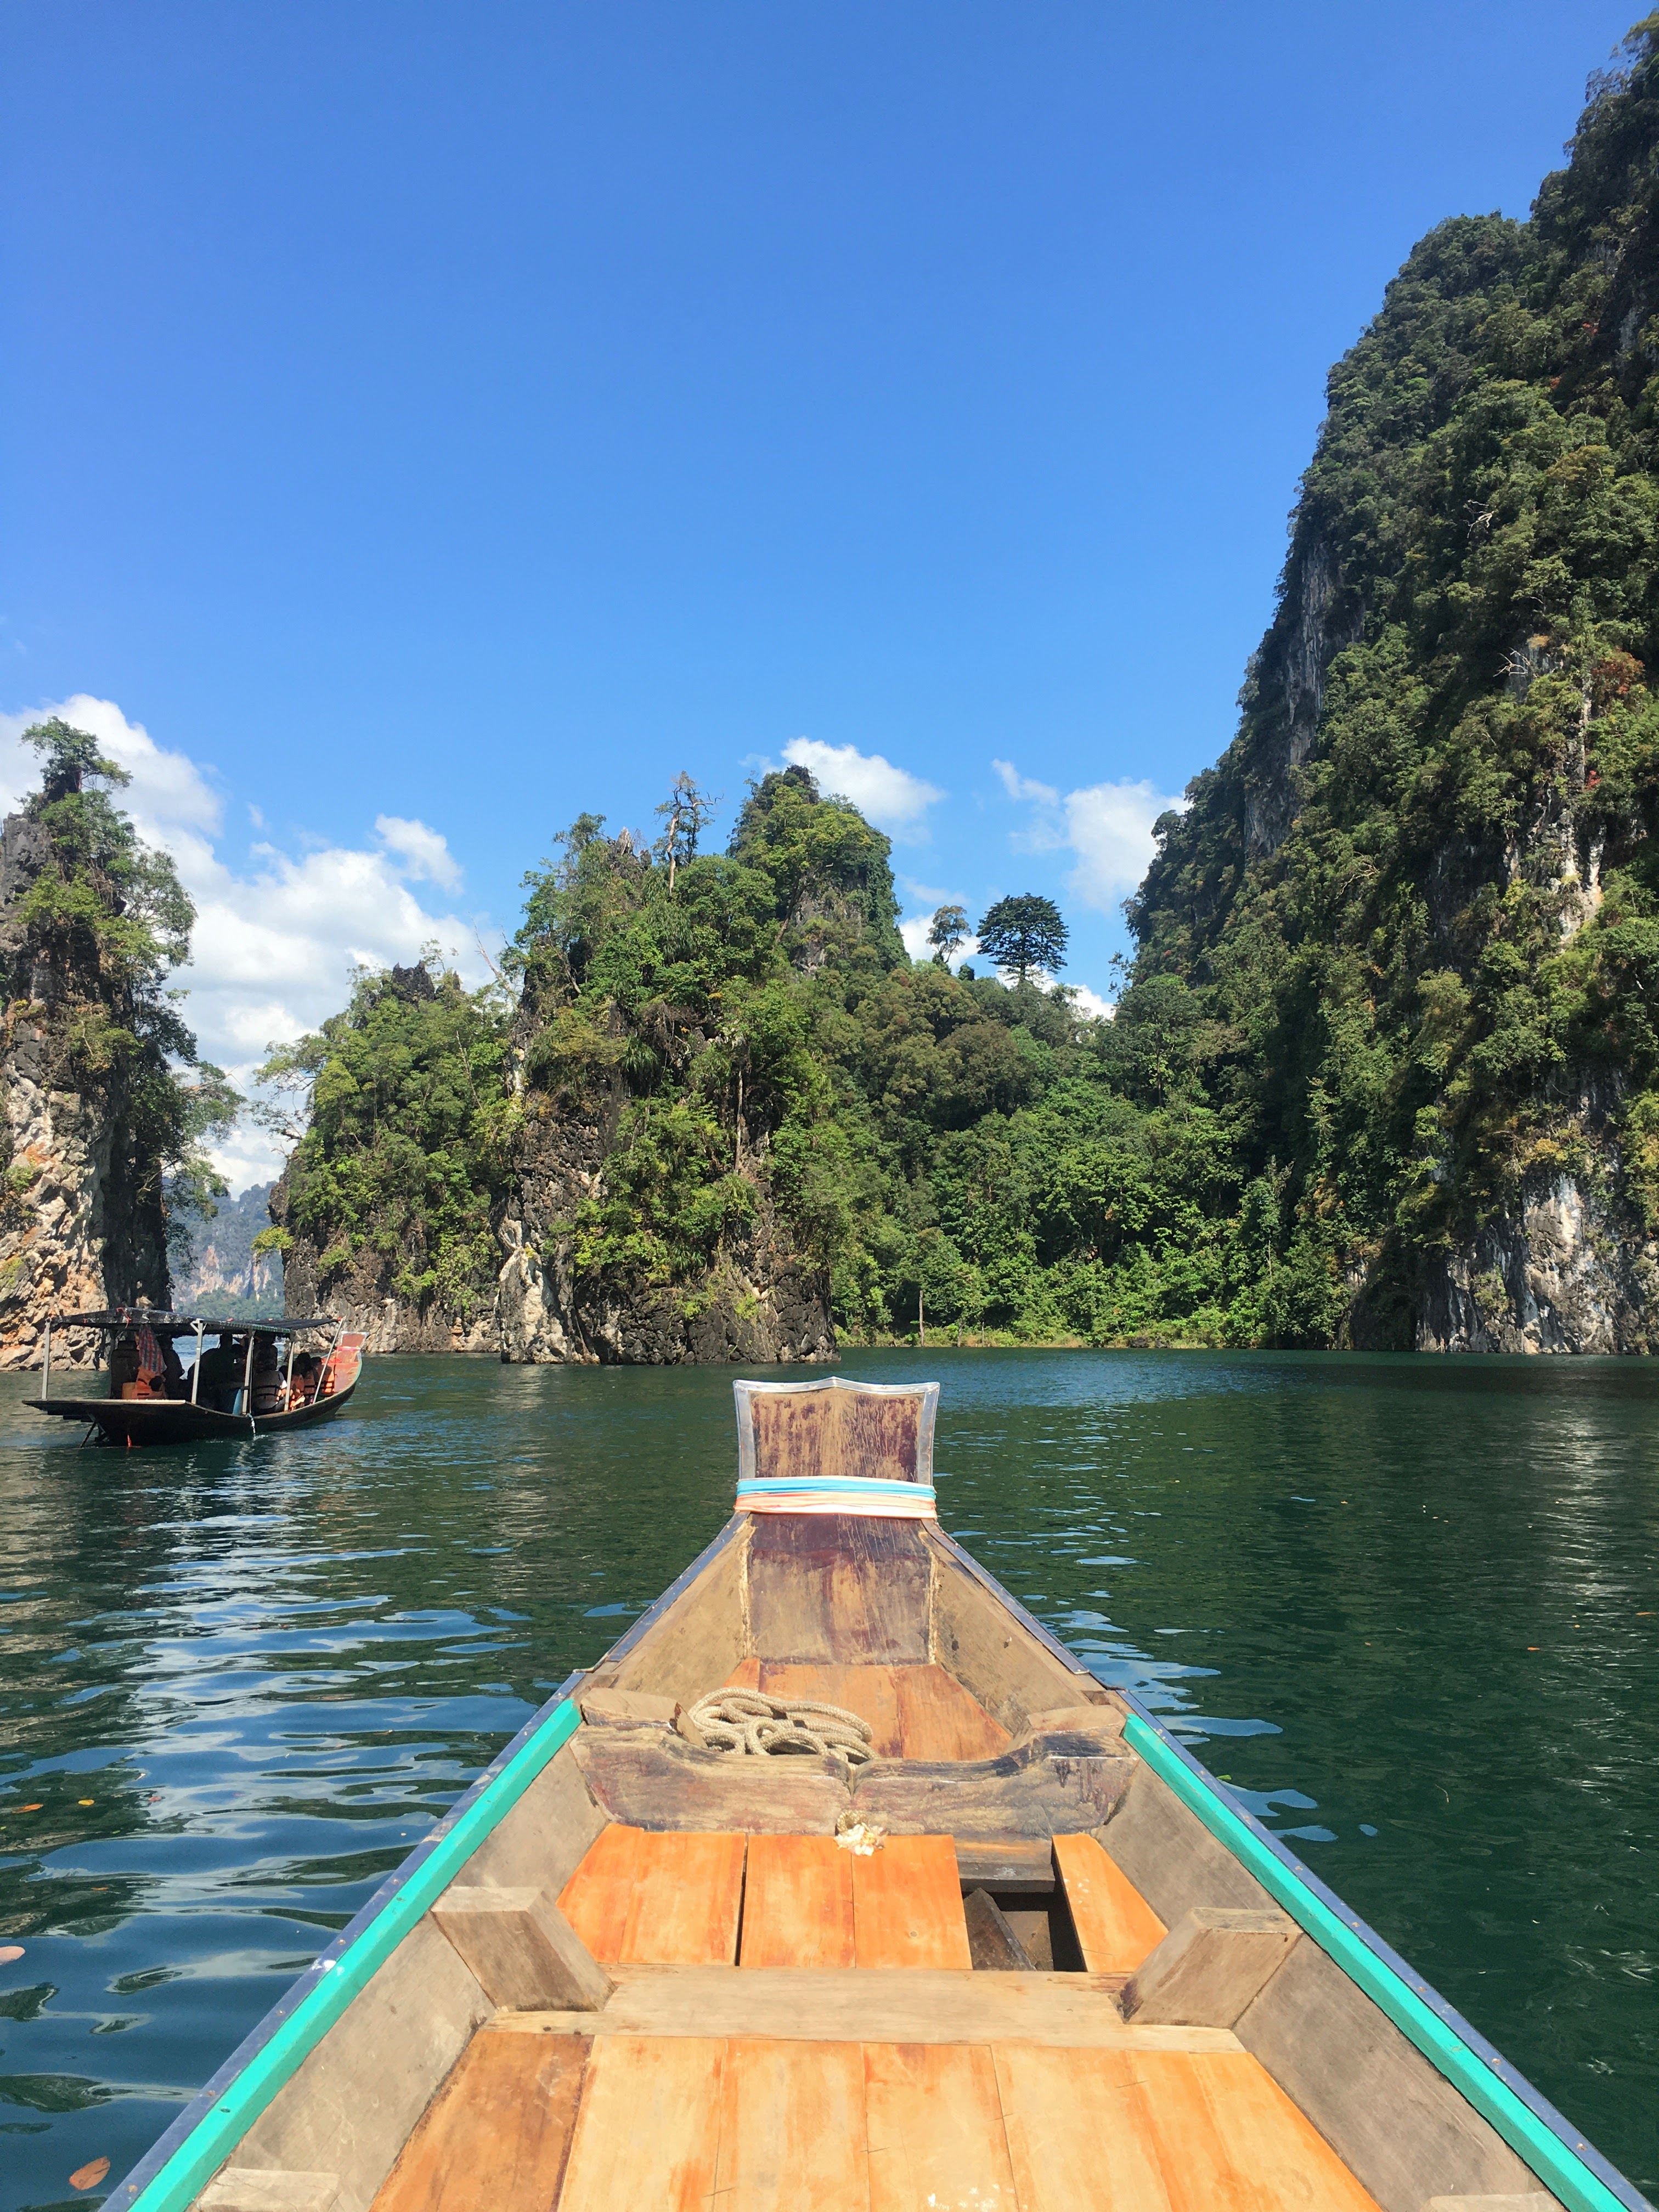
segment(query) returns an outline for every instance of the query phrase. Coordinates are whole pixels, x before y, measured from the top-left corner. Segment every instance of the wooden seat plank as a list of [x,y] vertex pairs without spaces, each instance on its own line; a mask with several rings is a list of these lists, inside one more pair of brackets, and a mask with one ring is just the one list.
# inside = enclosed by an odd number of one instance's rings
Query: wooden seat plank
[[1127,2052],[1046,2049],[1020,2045],[997,2045],[993,2052],[1009,2153],[1020,2212],[1173,2212],[1140,2090],[1130,2070]]
[[1087,1970],[1097,1973],[1133,1972],[1167,1934],[1166,1926],[1095,1838],[1081,1833],[1054,1836],[1054,1856]]
[[716,2039],[614,2038],[596,2051],[586,2070],[563,2184],[556,2199],[558,2212],[617,2212],[623,2207],[650,2207],[652,2212],[705,2212],[714,2188],[720,2137],[726,2043]]
[[749,1838],[738,1962],[744,1968],[848,1968],[855,1965],[853,1857],[830,1836],[755,1835]]
[[561,1894],[559,1906],[594,1957],[605,1964],[697,1966],[729,1965],[735,1960],[743,1884],[745,1838],[740,1833],[653,1832],[613,1824],[596,1839]]
[[894,1669],[902,1757],[926,1761],[988,1759],[999,1756],[1012,1742],[1010,1735],[945,1668],[935,1662]]
[[594,1958],[603,1962],[616,1962],[621,1958],[629,1899],[642,1863],[646,1832],[630,1826],[613,1822],[602,1830],[582,1857],[558,1897],[557,1906]]
[[971,1960],[953,1840],[941,1836],[893,1836],[872,1857],[854,1856],[854,1906],[855,1964],[860,1967],[963,1968],[971,1971]]
[[483,2030],[472,2038],[374,2199],[373,2212],[547,2212],[556,2201],[575,2119],[589,2043],[575,2036],[531,2038]]
[[992,2051],[987,2047],[873,2044],[864,2046],[871,2212],[1016,2212],[1018,2203]]
[[1320,2212],[1379,2212],[1375,2200],[1255,2057],[1248,2053],[1127,2053],[1125,2060],[1139,2087],[1175,2212],[1279,2212],[1284,2206],[1318,2207]]
[[721,2212],[870,2212],[862,2051],[858,2045],[742,2039],[729,2043],[725,2067],[714,2198]]

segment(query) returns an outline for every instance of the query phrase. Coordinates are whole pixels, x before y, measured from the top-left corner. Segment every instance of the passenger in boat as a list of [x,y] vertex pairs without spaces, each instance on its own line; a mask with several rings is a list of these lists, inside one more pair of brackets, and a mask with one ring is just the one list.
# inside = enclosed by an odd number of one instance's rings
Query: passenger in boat
[[319,1356],[313,1352],[301,1352],[295,1356],[285,1402],[284,1410],[293,1410],[310,1403],[316,1395],[321,1364]]
[[242,1384],[246,1352],[246,1338],[228,1334],[220,1337],[216,1344],[201,1355],[196,1364],[197,1380],[195,1390],[196,1403],[215,1411],[233,1412],[236,1395]]
[[282,1389],[281,1373],[275,1337],[264,1334],[256,1334],[251,1386],[252,1412],[256,1418],[269,1416],[279,1410]]
[[110,1353],[108,1395],[113,1400],[132,1395],[140,1374],[140,1367],[137,1332],[125,1330],[117,1338]]

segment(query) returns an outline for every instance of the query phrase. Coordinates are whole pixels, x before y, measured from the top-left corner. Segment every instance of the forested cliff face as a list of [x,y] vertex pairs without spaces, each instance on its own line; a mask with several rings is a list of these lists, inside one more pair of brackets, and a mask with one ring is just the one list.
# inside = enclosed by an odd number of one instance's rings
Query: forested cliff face
[[584,817],[536,876],[500,988],[470,994],[434,964],[362,978],[350,1008],[270,1070],[310,1093],[310,1120],[274,1200],[294,1302],[347,1310],[378,1345],[490,1349],[516,1359],[814,1358],[843,1339],[942,1329],[1021,1340],[1601,1351],[1650,1349],[1659,1339],[1659,17],[1593,92],[1565,170],[1546,181],[1529,222],[1459,217],[1421,242],[1329,384],[1329,412],[1298,500],[1277,616],[1248,675],[1237,738],[1158,830],[1158,854],[1130,912],[1139,948],[1114,1022],[1080,1020],[1061,993],[907,961],[896,934],[886,841],[798,769],[756,787],[724,855],[696,852],[702,812],[678,786],[668,834],[648,851]]
[[1659,80],[1653,19],[1632,37],[1628,69],[1595,83],[1565,169],[1546,181],[1528,224],[1492,217],[1449,221],[1418,246],[1364,337],[1331,374],[1328,415],[1296,511],[1279,613],[1248,678],[1238,738],[1160,830],[1160,853],[1132,909],[1140,950],[1123,1014],[1162,1040],[1164,1091],[1218,1116],[1218,1164],[1252,1284],[1233,1310],[1273,1342],[1515,1349],[1648,1350],[1659,1334],[1659,713],[1651,686],[1659,641]]
[[[53,720],[26,733],[44,756],[43,784],[0,829],[0,959],[7,1000],[0,1038],[0,1367],[38,1367],[51,1315],[169,1300],[168,1206],[163,1180],[188,1203],[211,1212],[212,1193],[223,1188],[198,1149],[202,1137],[228,1122],[237,1103],[217,1070],[198,1066],[194,1042],[162,988],[167,970],[186,958],[193,913],[167,857],[144,848],[106,793],[125,776],[87,734]],[[84,1333],[57,1334],[53,1363],[88,1364],[97,1341]]]

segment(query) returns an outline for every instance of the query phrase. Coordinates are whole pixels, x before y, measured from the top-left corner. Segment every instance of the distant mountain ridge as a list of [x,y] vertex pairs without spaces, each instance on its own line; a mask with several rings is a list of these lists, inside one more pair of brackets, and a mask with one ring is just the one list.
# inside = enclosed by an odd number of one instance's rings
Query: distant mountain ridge
[[267,1253],[256,1260],[251,1249],[255,1236],[270,1226],[269,1203],[272,1182],[252,1186],[237,1199],[220,1198],[211,1218],[191,1212],[181,1217],[189,1229],[192,1257],[189,1267],[179,1267],[174,1293],[175,1304],[181,1310],[218,1310],[229,1318],[274,1317],[283,1311],[283,1271],[280,1253]]

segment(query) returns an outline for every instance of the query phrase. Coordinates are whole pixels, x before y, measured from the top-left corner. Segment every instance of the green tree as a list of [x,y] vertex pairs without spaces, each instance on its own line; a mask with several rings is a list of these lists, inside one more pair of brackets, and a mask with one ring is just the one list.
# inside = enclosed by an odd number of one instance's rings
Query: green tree
[[188,1237],[178,1216],[189,1211],[209,1215],[227,1186],[208,1158],[207,1145],[228,1133],[242,1103],[221,1070],[199,1060],[195,1037],[177,1011],[181,993],[167,987],[170,971],[188,960],[195,912],[168,855],[145,844],[108,793],[130,781],[128,772],[100,750],[96,738],[55,717],[25,730],[23,739],[42,756],[42,783],[22,810],[46,835],[45,860],[15,910],[29,951],[24,997],[45,991],[50,1042],[67,1085],[100,1091],[112,1103],[138,1196],[156,1204],[168,1219],[175,1255],[187,1254]]
[[937,909],[933,917],[927,940],[935,949],[935,964],[948,968],[969,933],[969,915],[960,904],[945,904]]
[[1064,966],[1069,933],[1055,903],[1038,894],[1006,896],[994,903],[981,921],[977,933],[981,946],[999,969],[1015,976],[1024,985],[1035,969],[1054,975]]

